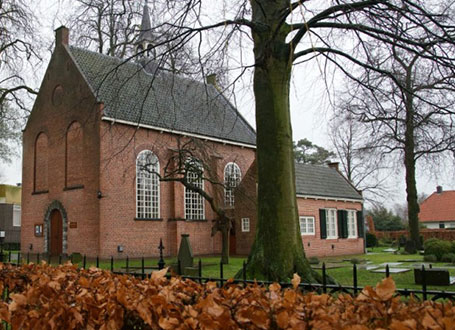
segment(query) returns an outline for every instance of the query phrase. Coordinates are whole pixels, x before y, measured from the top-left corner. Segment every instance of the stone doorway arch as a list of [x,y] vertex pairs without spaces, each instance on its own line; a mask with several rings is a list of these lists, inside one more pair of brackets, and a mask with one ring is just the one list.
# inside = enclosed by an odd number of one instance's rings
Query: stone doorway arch
[[67,255],[67,236],[68,224],[67,213],[61,202],[55,199],[48,207],[45,214],[44,221],[44,229],[43,227],[44,235],[44,253],[50,253],[50,245],[51,223],[51,216],[54,211],[59,211],[61,215],[62,219],[62,254]]

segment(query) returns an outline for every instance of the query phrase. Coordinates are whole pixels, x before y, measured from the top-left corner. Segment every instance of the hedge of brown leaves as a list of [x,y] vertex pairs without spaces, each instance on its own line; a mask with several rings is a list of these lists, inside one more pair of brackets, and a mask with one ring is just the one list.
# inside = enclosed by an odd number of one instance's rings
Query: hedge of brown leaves
[[340,295],[336,298],[323,294],[302,294],[298,288],[300,279],[296,274],[292,280],[294,288],[282,289],[277,283],[265,288],[254,284],[245,288],[230,283],[219,289],[214,282],[203,285],[177,278],[165,279],[165,270],[153,273],[149,279],[141,280],[126,276],[120,276],[95,268],[81,270],[70,264],[54,268],[44,263],[40,265],[31,264],[17,267],[0,264],[0,291],[7,287],[9,291],[9,299],[0,300],[0,318],[16,329],[118,329],[122,328],[151,329],[308,329],[455,329],[455,307],[451,302],[441,303],[426,301],[422,303],[412,299],[405,303],[398,297],[394,297],[395,285],[391,277],[384,280],[374,288],[366,287],[360,295],[354,298],[348,295]]

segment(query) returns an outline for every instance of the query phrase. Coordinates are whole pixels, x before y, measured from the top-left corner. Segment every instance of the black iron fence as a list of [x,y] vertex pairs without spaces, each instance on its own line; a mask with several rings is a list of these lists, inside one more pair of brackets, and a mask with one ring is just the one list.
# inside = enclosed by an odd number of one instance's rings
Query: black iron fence
[[[173,272],[168,273],[167,277],[178,276],[184,279],[189,279],[201,283],[205,283],[211,281],[216,282],[221,286],[226,285],[226,283],[241,284],[245,285],[250,284],[269,285],[273,283],[269,281],[259,281],[247,279],[246,270],[246,263],[244,260],[241,274],[241,278],[231,279],[224,278],[224,267],[223,263],[219,262],[219,277],[202,277],[203,267],[202,261],[200,258],[197,263],[197,275],[178,275],[183,273],[180,262],[173,266]],[[331,284],[327,272],[325,262],[322,265],[322,283],[300,283],[299,288],[304,292],[312,292],[333,294],[342,293],[346,293],[355,296],[359,294],[364,288],[358,285],[357,265],[354,264],[352,270],[352,285]],[[140,266],[132,265],[128,256],[124,259],[116,260],[112,257],[107,261],[103,260],[103,268],[108,269],[115,274],[135,276],[144,279],[154,270],[161,270],[166,266],[161,255],[156,265],[146,265],[146,260],[144,257],[140,258]],[[449,299],[455,302],[455,291],[435,290],[428,289],[427,281],[432,271],[427,269],[422,264],[420,276],[421,288],[417,289],[396,288],[396,293],[408,298],[412,295],[417,299],[426,300]],[[38,254],[32,255],[28,253],[22,256],[20,252],[14,255],[9,251],[2,259],[6,262],[15,265],[19,265],[24,262],[28,263],[33,262],[39,263],[44,260],[49,264],[56,262],[48,255],[42,255]],[[70,260],[74,264],[73,256],[67,257],[60,255],[57,261],[59,265]],[[88,264],[88,258],[84,255],[78,264],[85,269]],[[100,266],[100,257],[94,258],[94,264],[98,269]],[[293,285],[289,282],[280,282],[281,287],[289,287]],[[124,261],[124,265],[120,269],[113,267],[121,261]],[[386,278],[390,276],[389,266],[386,264],[385,273]]]

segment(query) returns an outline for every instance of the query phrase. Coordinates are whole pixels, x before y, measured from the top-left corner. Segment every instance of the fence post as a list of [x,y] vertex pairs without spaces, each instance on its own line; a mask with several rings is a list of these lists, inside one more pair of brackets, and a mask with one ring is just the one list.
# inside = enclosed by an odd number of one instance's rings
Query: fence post
[[357,273],[357,267],[355,263],[353,266],[353,281],[354,291],[354,295],[357,295],[358,290]]
[[31,253],[27,252],[27,259],[26,260],[28,265],[30,262],[30,254]]
[[179,258],[178,261],[178,274],[181,275],[182,275],[181,268],[181,262]]
[[390,275],[390,271],[389,266],[390,265],[386,264],[386,270],[385,268],[386,272],[386,277],[388,278]]
[[326,269],[325,262],[323,262],[322,267],[323,284],[323,293],[327,293],[327,284],[326,273]]
[[110,267],[112,273],[114,270],[114,260],[112,255],[111,258],[111,269]]
[[243,264],[243,270],[242,268],[243,272],[242,270],[243,276],[243,283],[245,287],[246,285],[246,262],[244,259]]
[[86,269],[86,256],[84,253],[83,262],[83,268]]
[[51,264],[51,256],[49,252],[47,255],[47,261],[50,266]]
[[40,262],[40,254],[38,251],[37,256],[37,264],[41,263]]
[[126,272],[128,275],[129,271],[129,258],[130,257],[126,256]]
[[62,256],[60,253],[58,260],[58,264],[61,265],[62,263]]
[[142,255],[141,262],[141,271],[142,269],[141,276],[142,280],[146,279],[145,278],[145,269],[144,258]]
[[96,268],[99,268],[99,257],[97,254],[96,261]]
[[202,262],[200,258],[198,264],[198,269],[199,283],[202,284]]
[[70,261],[72,265],[73,263],[73,254],[70,255]]
[[8,262],[11,263],[11,250],[9,250],[8,255]]
[[223,279],[224,277],[223,264],[220,260],[220,287],[222,287],[224,282]]
[[18,258],[17,263],[18,266],[22,264],[21,257],[21,253],[19,250],[18,254]]
[[422,265],[422,286],[423,296],[423,300],[427,300],[427,287],[426,282],[425,267],[426,266]]
[[159,257],[158,265],[158,269],[161,270],[164,268],[165,264],[163,256],[163,252],[164,248],[161,237],[160,240],[160,244],[158,248],[160,252]]

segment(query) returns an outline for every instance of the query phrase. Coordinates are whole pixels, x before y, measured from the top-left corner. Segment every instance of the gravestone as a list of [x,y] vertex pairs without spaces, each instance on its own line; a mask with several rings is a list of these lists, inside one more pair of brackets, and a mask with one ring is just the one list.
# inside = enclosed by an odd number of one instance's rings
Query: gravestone
[[180,263],[181,270],[185,275],[185,269],[193,267],[193,254],[189,239],[189,234],[182,234],[181,236],[181,240],[179,249],[178,254],[178,260]]

